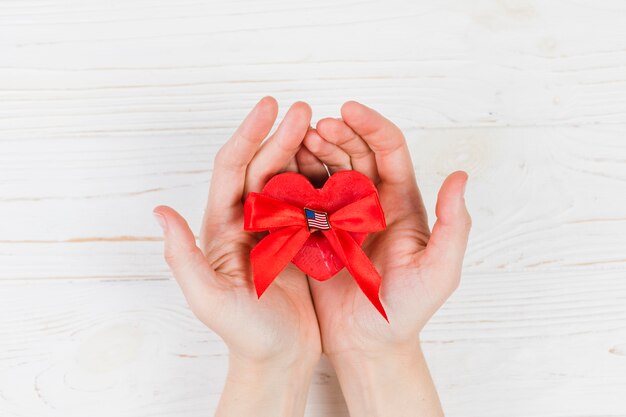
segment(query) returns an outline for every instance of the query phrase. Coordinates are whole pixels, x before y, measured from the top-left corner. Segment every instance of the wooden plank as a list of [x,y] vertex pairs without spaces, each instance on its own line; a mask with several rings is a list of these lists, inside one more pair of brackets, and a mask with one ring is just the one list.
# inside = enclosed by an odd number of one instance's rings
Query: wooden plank
[[[624,417],[626,380],[626,255],[626,143],[626,4],[620,0],[500,0],[417,2],[293,2],[128,0],[123,2],[60,0],[7,0],[0,3],[0,415],[14,417],[155,416],[208,415],[217,402],[226,369],[226,350],[217,336],[201,326],[189,312],[162,259],[160,233],[149,212],[161,202],[177,208],[198,231],[215,152],[260,95],[275,94],[283,107],[300,98],[313,104],[315,118],[338,115],[338,106],[349,97],[365,101],[386,114],[406,132],[431,221],[437,189],[447,173],[460,168],[470,173],[467,199],[474,222],[461,288],[428,325],[422,339],[448,416]],[[334,374],[326,361],[317,368],[306,416],[348,416]]]
[[[72,416],[87,415],[152,416],[209,415],[219,396],[226,370],[226,349],[218,337],[203,327],[190,313],[176,284],[170,281],[95,282],[15,282],[0,284],[0,404],[4,415]],[[526,416],[623,415],[626,363],[626,282],[623,271],[599,271],[592,273],[554,271],[550,272],[466,273],[460,289],[428,325],[423,337],[426,354],[449,415]],[[324,360],[315,373],[307,415],[347,416],[333,369]]]
[[626,12],[623,2],[583,0],[534,1],[528,0],[500,0],[424,2],[398,1],[390,3],[327,2],[297,6],[283,2],[242,3],[190,2],[181,8],[179,3],[165,0],[125,2],[114,7],[101,3],[65,0],[40,2],[3,2],[0,6],[0,136],[11,140],[96,135],[180,135],[211,131],[218,126],[233,127],[240,113],[261,95],[273,93],[285,104],[302,98],[310,101],[321,116],[332,112],[346,98],[362,99],[406,121],[425,127],[576,125],[623,122],[626,111],[626,28],[623,24]]
[[[162,261],[161,233],[150,213],[156,204],[168,204],[179,210],[198,234],[211,172],[212,160],[221,139],[216,136],[205,138],[198,136],[175,141],[161,136],[112,141],[108,138],[58,140],[55,150],[50,150],[47,139],[21,143],[0,143],[0,177],[6,179],[0,185],[0,259],[0,279],[143,279],[164,278],[167,272]],[[465,169],[471,174],[466,198],[474,221],[466,263],[466,271],[541,270],[582,268],[597,269],[624,268],[626,240],[626,144],[623,140],[626,125],[609,126],[482,129],[406,130],[417,172],[432,224],[437,191],[446,174],[457,169]]]

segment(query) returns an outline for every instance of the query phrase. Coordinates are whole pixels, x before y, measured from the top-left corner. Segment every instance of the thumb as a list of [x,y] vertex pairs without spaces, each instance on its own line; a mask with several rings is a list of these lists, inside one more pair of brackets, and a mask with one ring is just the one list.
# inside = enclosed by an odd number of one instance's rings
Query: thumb
[[456,281],[450,283],[456,287],[460,278],[461,268],[471,226],[471,218],[466,208],[464,196],[468,175],[462,171],[456,171],[447,177],[441,187],[438,196],[436,207],[436,214],[437,218],[425,251],[425,256],[428,263],[437,266],[438,271],[451,271],[447,276]]
[[163,230],[164,236],[164,258],[178,283],[193,312],[202,320],[206,317],[206,309],[212,305],[220,297],[215,297],[215,288],[211,285],[216,277],[214,272],[201,250],[197,247],[194,235],[185,219],[173,209],[167,206],[158,206],[153,209],[153,215]]

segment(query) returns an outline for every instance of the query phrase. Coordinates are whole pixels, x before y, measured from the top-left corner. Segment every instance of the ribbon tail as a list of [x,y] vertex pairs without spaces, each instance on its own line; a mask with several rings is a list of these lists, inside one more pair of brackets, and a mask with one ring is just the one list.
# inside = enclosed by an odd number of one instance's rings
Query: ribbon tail
[[265,236],[252,250],[250,254],[250,258],[252,266],[255,288],[259,298],[283,269],[288,265],[304,244],[308,238],[310,234],[307,229],[297,226],[291,226],[282,228]]
[[326,237],[335,251],[339,256],[352,276],[355,280],[362,291],[387,322],[389,322],[387,315],[381,302],[379,296],[379,292],[382,281],[382,279],[378,272],[360,246],[348,232],[338,229],[332,229],[323,232]]

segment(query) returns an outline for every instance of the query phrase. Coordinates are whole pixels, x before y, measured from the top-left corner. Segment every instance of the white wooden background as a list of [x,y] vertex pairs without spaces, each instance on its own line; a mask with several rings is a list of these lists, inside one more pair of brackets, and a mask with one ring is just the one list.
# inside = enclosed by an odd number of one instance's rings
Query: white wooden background
[[[222,342],[192,317],[162,258],[162,241],[150,209],[164,203],[181,211],[198,231],[215,152],[258,98],[271,93],[282,103],[281,116],[289,103],[304,99],[314,107],[314,119],[337,115],[341,102],[356,98],[380,110],[403,128],[410,142],[418,177],[432,219],[436,190],[446,174],[459,168],[469,171],[468,202],[475,221],[460,289],[424,330],[424,347],[447,414],[454,417],[626,417],[626,2],[622,0],[424,0],[420,1],[252,0],[0,0],[0,417],[85,417],[210,416],[218,400],[228,360]],[[323,361],[314,377],[307,416],[348,416],[333,370]]]

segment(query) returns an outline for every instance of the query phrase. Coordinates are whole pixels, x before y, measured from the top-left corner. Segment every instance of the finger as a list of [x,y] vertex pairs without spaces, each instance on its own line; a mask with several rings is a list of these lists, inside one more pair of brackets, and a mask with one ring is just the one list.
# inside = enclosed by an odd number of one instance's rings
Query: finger
[[282,170],[285,172],[298,172],[298,165],[297,160],[295,154],[288,162],[284,169]]
[[366,175],[375,183],[379,182],[379,178],[374,153],[364,140],[351,129],[346,123],[341,120],[330,118],[325,118],[317,122],[316,129],[320,136],[326,140],[336,145],[349,155],[352,168]]
[[244,190],[244,195],[251,191],[258,192],[272,176],[284,170],[295,155],[299,148],[310,124],[312,114],[310,106],[303,102],[296,102],[290,108],[281,122],[276,131],[260,148],[250,163],[246,175],[246,180]]
[[349,101],[342,106],[341,111],[344,122],[365,141],[374,152],[379,176],[382,182],[399,186],[406,188],[407,184],[415,184],[415,174],[408,148],[404,136],[397,126],[374,110],[354,101]]
[[471,218],[467,210],[464,197],[464,192],[468,176],[464,171],[458,171],[449,175],[444,182],[439,192],[436,208],[437,219],[434,226],[424,254],[424,260],[427,264],[437,266],[438,271],[444,270],[450,272],[449,274],[440,274],[440,276],[450,277],[450,281],[445,283],[455,289],[458,284],[463,260],[471,227]]
[[218,151],[214,163],[209,196],[204,219],[205,223],[209,219],[222,221],[223,217],[230,214],[230,209],[241,204],[244,189],[246,168],[254,156],[261,142],[269,133],[276,119],[278,109],[276,101],[273,97],[264,97],[256,105],[247,116],[226,144]]
[[304,146],[302,146],[296,155],[297,164],[300,173],[308,178],[315,187],[322,187],[329,175],[326,166],[313,154]]
[[303,143],[304,145],[310,152],[327,166],[328,170],[331,174],[338,171],[351,170],[352,168],[349,155],[337,146],[323,139],[314,129],[308,131]]
[[164,237],[164,257],[171,271],[179,285],[192,311],[199,317],[206,318],[211,312],[220,299],[218,287],[215,285],[217,276],[196,244],[195,237],[184,218],[169,206],[156,206],[153,211],[155,217],[163,229]]

